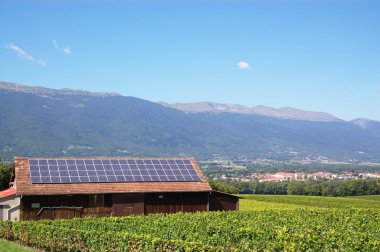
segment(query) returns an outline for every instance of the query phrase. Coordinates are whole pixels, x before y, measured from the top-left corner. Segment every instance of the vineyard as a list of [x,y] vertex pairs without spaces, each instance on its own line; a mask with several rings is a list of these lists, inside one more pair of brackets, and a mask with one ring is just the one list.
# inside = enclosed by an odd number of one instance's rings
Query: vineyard
[[[320,199],[321,208],[305,203],[308,198],[312,202],[319,199],[314,197],[298,198],[284,198],[284,203],[276,204],[272,198],[254,198],[250,196],[242,200],[242,205],[247,205],[248,201],[265,203],[268,199],[268,204],[277,207],[271,210],[229,212],[189,213],[180,213],[168,215],[160,214],[156,215],[112,218],[92,218],[65,220],[49,220],[12,223],[6,222],[0,222],[0,237],[18,241],[26,245],[54,251],[308,251],[380,251],[380,211],[377,205],[379,201],[375,199],[353,199],[345,198],[341,204],[338,198],[325,198],[327,203]],[[343,208],[323,208],[324,204],[328,206],[329,200],[338,200],[338,204]],[[371,201],[366,203],[354,205],[355,201]],[[304,206],[296,208],[303,202]],[[280,209],[281,205],[285,205],[284,209]],[[355,207],[360,205],[365,208]],[[348,209],[351,203],[352,208]]]

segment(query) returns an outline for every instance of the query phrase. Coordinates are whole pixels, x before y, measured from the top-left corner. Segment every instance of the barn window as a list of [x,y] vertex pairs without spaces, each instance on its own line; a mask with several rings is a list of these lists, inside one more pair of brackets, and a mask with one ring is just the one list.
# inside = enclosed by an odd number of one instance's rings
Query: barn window
[[37,209],[41,207],[40,203],[31,203],[31,208],[33,209]]
[[88,202],[89,207],[103,207],[112,206],[112,195],[110,194],[97,194],[93,195],[89,195]]

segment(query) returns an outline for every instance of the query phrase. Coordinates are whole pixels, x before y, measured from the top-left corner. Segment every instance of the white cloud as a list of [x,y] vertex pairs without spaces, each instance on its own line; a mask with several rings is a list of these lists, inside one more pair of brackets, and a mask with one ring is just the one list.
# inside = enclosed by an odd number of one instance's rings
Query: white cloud
[[19,57],[23,58],[37,64],[44,66],[46,65],[46,62],[42,59],[36,59],[25,51],[18,46],[13,44],[10,44],[5,46],[7,49],[11,50],[16,53]]
[[55,48],[59,50],[61,49],[59,47],[58,44],[54,38],[52,41]]
[[242,61],[241,61],[237,63],[237,65],[239,69],[248,70],[250,69],[250,67],[249,63]]
[[64,48],[63,47],[63,52],[66,54],[71,54],[71,49],[68,47]]
[[42,59],[40,59],[35,62],[43,66],[46,66],[46,62]]
[[58,43],[54,38],[52,41],[54,47],[58,50],[62,52],[66,55],[71,54],[71,50],[70,47],[66,47],[62,48],[58,45]]

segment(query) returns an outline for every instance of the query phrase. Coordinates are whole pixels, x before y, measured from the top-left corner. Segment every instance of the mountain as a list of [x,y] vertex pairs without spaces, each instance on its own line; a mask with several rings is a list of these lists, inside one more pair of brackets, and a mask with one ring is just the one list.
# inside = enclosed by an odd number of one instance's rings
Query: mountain
[[94,96],[102,97],[109,96],[121,96],[120,94],[114,93],[92,92],[87,91],[83,90],[75,90],[67,88],[58,90],[54,89],[47,88],[39,86],[35,86],[35,87],[18,84],[0,81],[0,90],[12,91],[15,92],[32,94],[41,95],[73,95]]
[[364,129],[366,129],[370,124],[374,123],[374,121],[367,119],[363,118],[360,118],[353,120],[350,122]]
[[311,121],[325,121],[323,122],[341,121],[341,120],[327,113],[321,112],[317,112],[305,111],[293,108],[288,107],[276,109],[274,108],[263,106],[247,107],[242,105],[236,104],[227,104],[208,102],[186,103],[180,103],[170,104],[162,102],[158,102],[161,104],[168,107],[191,113],[208,112],[212,112],[217,113],[224,112],[246,114],[267,116],[272,117],[284,119],[304,120]]
[[0,156],[9,159],[15,156],[67,156],[90,155],[177,156],[181,155],[194,156],[200,159],[212,158],[215,154],[236,158],[243,156],[251,158],[263,158],[283,160],[290,159],[321,159],[373,161],[380,161],[380,123],[375,121],[366,122],[365,127],[361,124],[339,120],[326,121],[306,120],[289,120],[249,113],[212,112],[192,113],[185,112],[138,98],[106,93],[92,93],[85,91],[48,89],[41,87],[31,87],[10,83],[0,82]]

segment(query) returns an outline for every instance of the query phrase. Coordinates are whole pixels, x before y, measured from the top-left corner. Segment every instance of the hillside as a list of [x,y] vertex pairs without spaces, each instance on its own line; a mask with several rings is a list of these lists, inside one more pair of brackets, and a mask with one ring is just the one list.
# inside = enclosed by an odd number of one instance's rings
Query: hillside
[[136,98],[114,94],[92,93],[85,91],[46,89],[42,87],[35,88],[0,82],[0,156],[8,158],[15,156],[48,156],[107,155],[194,156],[200,159],[205,159],[217,154],[233,157],[246,156],[254,158],[297,159],[322,156],[338,160],[356,160],[379,161],[380,145],[380,122],[366,121],[364,127],[362,121],[347,122],[339,120],[327,121],[289,120],[261,115],[223,112],[217,113],[204,112],[200,113],[188,113],[155,103]]

